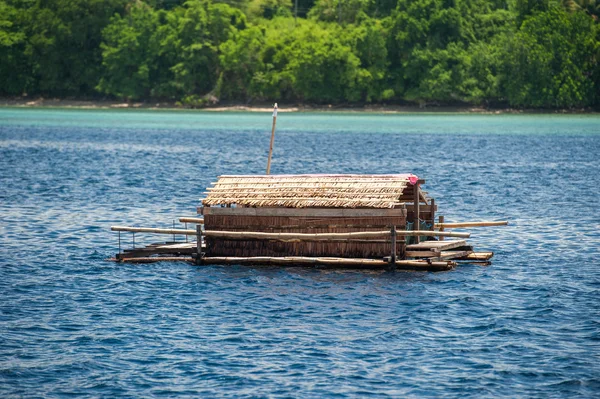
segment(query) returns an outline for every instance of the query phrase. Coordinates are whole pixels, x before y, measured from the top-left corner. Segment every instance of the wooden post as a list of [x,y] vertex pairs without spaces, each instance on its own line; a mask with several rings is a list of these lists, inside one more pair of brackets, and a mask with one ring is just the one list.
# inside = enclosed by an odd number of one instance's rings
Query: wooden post
[[434,230],[435,226],[435,199],[433,198],[430,199],[431,215],[431,222],[432,226],[431,229]]
[[202,227],[199,223],[196,227],[197,243],[197,248],[196,265],[201,265],[202,263]]
[[[442,224],[444,223],[444,216],[440,215],[439,218],[439,223]],[[442,225],[439,229],[440,232],[443,232],[444,230],[444,226]],[[445,237],[441,236],[439,238],[440,241],[443,241]]]
[[271,162],[273,149],[275,131],[276,125],[277,113],[278,107],[276,102],[274,105],[272,131],[271,135],[269,152],[267,165],[266,174],[269,175],[270,173]]
[[391,228],[391,249],[390,266],[390,270],[394,271],[396,269],[397,249],[397,234],[396,227],[394,224]]
[[[413,230],[420,230],[420,205],[419,207],[420,201],[420,186],[418,182],[416,182],[414,186],[414,213]],[[417,244],[421,241],[420,240],[418,236],[415,237],[415,241]]]

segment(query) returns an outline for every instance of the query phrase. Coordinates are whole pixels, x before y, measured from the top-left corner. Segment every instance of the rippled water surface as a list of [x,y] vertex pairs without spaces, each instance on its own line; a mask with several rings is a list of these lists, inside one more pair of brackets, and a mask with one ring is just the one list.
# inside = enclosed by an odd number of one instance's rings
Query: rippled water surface
[[[414,173],[423,178],[447,221],[482,220],[510,220],[509,227],[472,230],[471,242],[479,249],[496,251],[492,266],[466,265],[444,273],[343,271],[296,268],[197,267],[182,263],[139,265],[117,264],[104,261],[117,251],[117,235],[108,231],[111,224],[170,227],[176,217],[192,215],[205,188],[221,174],[264,174],[271,124],[271,114],[173,112],[0,109],[0,397],[385,397],[600,397],[600,116],[547,116],[292,114],[279,113],[272,173]],[[155,241],[157,237],[136,235],[136,241]]]

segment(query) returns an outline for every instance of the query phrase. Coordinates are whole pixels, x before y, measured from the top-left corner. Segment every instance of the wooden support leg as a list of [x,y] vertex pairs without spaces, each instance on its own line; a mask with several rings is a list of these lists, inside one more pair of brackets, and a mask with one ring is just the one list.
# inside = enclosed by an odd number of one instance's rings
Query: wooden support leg
[[396,267],[397,251],[397,234],[396,227],[395,225],[391,227],[391,247],[390,266],[390,270],[395,271]]
[[[444,223],[444,216],[440,215],[439,218],[439,223],[442,224]],[[444,230],[443,224],[439,229],[440,232],[443,232]],[[440,241],[443,241],[445,237],[441,236],[439,238]]]
[[202,227],[199,223],[197,226],[196,224],[197,247],[196,262],[197,266],[202,264],[202,255],[203,257],[202,248]]
[[[413,230],[420,230],[420,205],[419,207],[420,201],[420,186],[417,182],[414,186],[414,219]],[[417,245],[420,241],[419,236],[415,236],[414,239]]]

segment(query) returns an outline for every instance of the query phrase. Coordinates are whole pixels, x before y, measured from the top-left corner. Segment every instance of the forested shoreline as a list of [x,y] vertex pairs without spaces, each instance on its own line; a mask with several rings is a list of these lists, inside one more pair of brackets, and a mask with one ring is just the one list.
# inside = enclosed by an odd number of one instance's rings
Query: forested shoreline
[[176,102],[184,106],[201,107],[222,102],[250,103],[271,101],[319,104],[465,104],[494,107],[562,109],[600,107],[600,0],[295,0],[27,0],[0,0],[0,97],[34,96]]

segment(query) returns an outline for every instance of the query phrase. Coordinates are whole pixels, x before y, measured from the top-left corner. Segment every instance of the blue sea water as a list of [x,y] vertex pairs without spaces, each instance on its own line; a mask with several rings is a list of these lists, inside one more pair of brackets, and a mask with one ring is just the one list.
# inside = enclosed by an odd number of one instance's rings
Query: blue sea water
[[[221,174],[264,174],[271,126],[271,114],[188,112],[25,109],[0,108],[0,397],[196,397],[275,398],[492,397],[533,398],[600,397],[600,117],[567,115],[409,115],[304,113],[279,114],[272,173],[414,173],[428,181],[425,186],[447,221],[510,220],[508,227],[470,230],[475,248],[496,252],[491,266],[466,265],[441,273],[328,270],[301,268],[193,266],[184,263],[116,264],[104,260],[117,252],[117,235],[108,230],[112,224],[169,227],[178,216],[193,216],[204,189]],[[136,244],[157,241],[157,237],[137,234]]]

